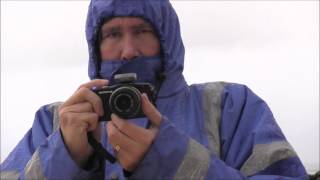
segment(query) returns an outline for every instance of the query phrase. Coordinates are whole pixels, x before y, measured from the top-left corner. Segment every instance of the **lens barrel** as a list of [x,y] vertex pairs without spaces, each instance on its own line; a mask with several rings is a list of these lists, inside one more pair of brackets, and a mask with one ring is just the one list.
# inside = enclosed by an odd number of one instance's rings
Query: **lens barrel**
[[118,88],[113,92],[112,93],[109,100],[109,107],[111,111],[123,118],[130,118],[134,117],[140,112],[141,106],[141,95],[140,91],[136,88],[131,86],[124,86]]

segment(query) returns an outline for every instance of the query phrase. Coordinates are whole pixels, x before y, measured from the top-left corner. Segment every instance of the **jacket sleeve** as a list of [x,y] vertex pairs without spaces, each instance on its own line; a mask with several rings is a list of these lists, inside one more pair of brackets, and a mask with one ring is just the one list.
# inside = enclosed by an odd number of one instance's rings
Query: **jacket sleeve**
[[[219,94],[221,101],[219,105],[221,109],[220,112],[212,111],[221,115],[218,122],[218,142],[211,138],[215,147],[210,148],[210,145],[205,146],[201,144],[182,132],[179,132],[170,121],[164,118],[158,134],[154,143],[145,157],[131,177],[133,179],[155,179],[155,177],[161,179],[255,179],[259,180],[264,179],[270,180],[275,179],[295,180],[308,179],[307,175],[304,168],[297,155],[285,138],[279,127],[276,123],[271,112],[266,103],[245,86],[234,84],[228,84],[224,86]],[[213,128],[216,125],[211,124]]]
[[101,175],[101,171],[99,171],[100,164],[95,160],[92,167],[87,170],[78,167],[76,163],[73,161],[66,148],[58,125],[53,121],[58,121],[54,115],[57,110],[59,103],[54,104],[48,105],[42,107],[37,111],[34,122],[32,127],[5,160],[1,165],[1,179],[89,179],[93,177]]

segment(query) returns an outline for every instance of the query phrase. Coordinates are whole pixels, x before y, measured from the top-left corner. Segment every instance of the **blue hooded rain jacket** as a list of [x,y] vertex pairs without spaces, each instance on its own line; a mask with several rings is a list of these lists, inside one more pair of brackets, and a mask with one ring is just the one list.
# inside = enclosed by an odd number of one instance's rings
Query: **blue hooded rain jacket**
[[[130,177],[130,179],[229,179],[269,179],[307,179],[305,170],[297,155],[282,133],[266,103],[245,86],[231,83],[219,82],[192,85],[188,86],[182,74],[184,61],[184,48],[180,32],[178,17],[168,0],[93,0],[89,6],[86,28],[86,33],[89,49],[89,77],[93,79],[99,76],[99,66],[95,46],[97,34],[103,20],[109,17],[118,16],[134,16],[141,17],[150,22],[158,32],[162,48],[165,79],[161,86],[156,102],[157,108],[164,117],[158,133],[148,152]],[[93,160],[92,167],[85,169],[79,168],[70,156],[62,138],[59,126],[58,106],[62,103],[53,103],[42,107],[37,111],[33,126],[1,165],[1,179],[96,179],[100,178],[109,179],[125,179],[124,173],[119,163],[111,164],[105,161]],[[112,148],[107,141],[106,132],[103,132],[102,145],[111,153]],[[147,119],[132,120],[141,126],[147,126]]]

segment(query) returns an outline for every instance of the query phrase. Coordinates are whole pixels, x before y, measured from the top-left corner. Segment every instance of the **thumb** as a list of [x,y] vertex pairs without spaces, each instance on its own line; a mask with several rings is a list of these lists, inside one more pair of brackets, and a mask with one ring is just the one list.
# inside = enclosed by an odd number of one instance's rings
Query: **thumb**
[[142,102],[142,108],[143,112],[146,116],[151,122],[154,126],[159,127],[161,123],[162,119],[162,115],[161,114],[149,100],[147,95],[144,92],[141,96]]

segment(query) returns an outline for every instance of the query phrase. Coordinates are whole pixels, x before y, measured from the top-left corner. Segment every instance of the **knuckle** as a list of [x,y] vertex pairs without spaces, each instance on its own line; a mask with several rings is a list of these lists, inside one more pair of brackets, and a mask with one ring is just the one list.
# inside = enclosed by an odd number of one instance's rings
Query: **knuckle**
[[73,116],[69,113],[65,112],[61,112],[60,111],[59,116],[61,122],[61,126],[65,127],[63,126],[68,126],[72,120]]
[[93,106],[98,106],[102,105],[102,102],[100,98],[95,94],[93,95],[94,99],[93,97],[92,100]]
[[97,101],[93,99],[89,100],[92,102],[92,107],[95,112],[96,110],[96,108],[99,107],[99,103],[95,102]]
[[58,112],[59,112],[64,109],[65,105],[65,102],[63,103],[59,106],[58,107]]
[[83,86],[78,89],[78,93],[82,95],[87,93],[88,91],[89,90],[85,87]]
[[94,121],[97,121],[99,119],[99,115],[95,113],[92,114]]
[[95,84],[100,82],[100,79],[95,79],[91,81],[91,82]]
[[85,109],[87,109],[91,111],[93,110],[93,108],[91,104],[90,103],[86,101],[83,105],[84,105]]
[[61,121],[65,121],[67,119],[67,115],[68,113],[64,111],[66,110],[63,109],[59,111],[59,117]]
[[65,121],[72,121],[74,119],[74,115],[70,113],[64,113],[63,116]]
[[82,88],[86,88],[86,84],[88,83],[83,83],[85,84],[81,84],[78,88],[78,90]]
[[96,125],[98,122],[99,117],[96,113],[92,113],[90,120],[91,120],[92,124]]
[[82,88],[83,86],[84,88],[84,84],[81,85],[77,88],[78,90]]
[[65,114],[65,110],[64,109],[60,109],[58,112],[59,117],[60,119],[63,118],[64,114]]

